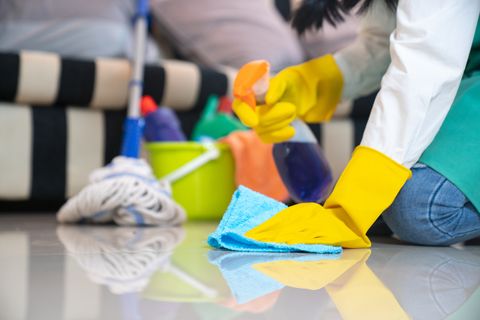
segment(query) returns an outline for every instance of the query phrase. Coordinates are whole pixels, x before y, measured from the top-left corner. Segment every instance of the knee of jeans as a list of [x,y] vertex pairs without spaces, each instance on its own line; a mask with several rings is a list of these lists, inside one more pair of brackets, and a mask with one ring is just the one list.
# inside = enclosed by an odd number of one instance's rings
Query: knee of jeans
[[[403,206],[397,203],[392,205],[384,214],[383,216],[386,223],[392,231],[400,240],[419,245],[434,246],[448,246],[456,242],[454,237],[453,237],[447,232],[439,231],[437,226],[435,226],[435,221],[431,221],[427,214],[419,214],[423,209],[419,208],[416,210],[409,209],[412,208]],[[451,212],[453,216],[455,213]]]
[[428,215],[428,199],[415,194],[415,188],[411,188],[407,185],[399,194],[392,205],[386,211],[383,216],[386,223],[397,237],[404,241],[416,244],[423,245],[441,246],[449,244],[444,237],[437,234]]
[[420,219],[415,219],[414,212],[395,206],[393,206],[384,213],[384,220],[393,232],[400,240],[415,244],[422,245],[442,246],[446,244],[442,238],[438,237],[432,237],[430,232],[432,227],[428,220]]

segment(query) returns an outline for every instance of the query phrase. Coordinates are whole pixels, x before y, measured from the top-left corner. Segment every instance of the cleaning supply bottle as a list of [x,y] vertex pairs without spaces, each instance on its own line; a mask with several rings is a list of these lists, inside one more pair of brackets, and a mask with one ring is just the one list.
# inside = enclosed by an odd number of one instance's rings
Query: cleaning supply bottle
[[[297,202],[321,202],[326,199],[331,189],[333,180],[331,170],[325,157],[314,135],[308,126],[299,119],[292,121],[292,125],[295,129],[295,135],[287,141],[275,144],[273,148],[273,154],[276,166],[284,184],[288,190],[292,199]],[[234,97],[245,102],[253,108],[256,108],[256,101],[263,101],[265,95],[268,89],[269,77],[269,65],[266,61],[261,60],[248,63],[239,70],[234,86]]]
[[278,171],[292,199],[296,202],[320,202],[326,199],[331,189],[333,180],[331,171],[327,161],[313,133],[303,121],[296,119],[291,123],[297,133],[291,139],[285,142],[275,144],[273,150],[274,160]]
[[200,118],[193,130],[192,140],[199,141],[206,138],[216,140],[227,136],[232,132],[240,130],[248,130],[242,123],[229,113],[221,112],[218,111],[219,99],[215,94],[208,97],[207,102]]
[[165,107],[158,108],[154,100],[149,96],[143,96],[141,103],[142,114],[145,118],[144,137],[146,141],[150,142],[173,141],[186,141],[186,138],[181,128],[180,123],[175,113],[172,109]]

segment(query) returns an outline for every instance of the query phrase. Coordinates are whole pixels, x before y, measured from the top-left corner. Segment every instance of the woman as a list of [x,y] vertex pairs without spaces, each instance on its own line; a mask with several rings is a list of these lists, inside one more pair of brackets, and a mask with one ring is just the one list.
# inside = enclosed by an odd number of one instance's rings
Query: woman
[[366,232],[379,215],[385,212],[385,221],[401,239],[423,245],[447,245],[480,236],[480,187],[480,130],[475,130],[480,120],[480,31],[477,25],[480,9],[480,2],[467,0],[363,0],[350,1],[334,0],[305,0],[293,19],[293,24],[301,33],[312,27],[321,27],[324,21],[341,22],[342,15],[358,7],[363,18],[359,37],[355,43],[333,55],[327,55],[296,66],[286,68],[273,78],[265,99],[267,104],[254,111],[240,101],[235,102],[234,109],[244,123],[253,127],[266,143],[283,141],[293,136],[294,130],[289,124],[296,116],[308,122],[328,121],[340,99],[351,99],[380,88],[360,146],[355,151],[332,193],[323,206],[310,203],[291,206],[245,235],[260,241],[333,244],[351,248],[371,246]]

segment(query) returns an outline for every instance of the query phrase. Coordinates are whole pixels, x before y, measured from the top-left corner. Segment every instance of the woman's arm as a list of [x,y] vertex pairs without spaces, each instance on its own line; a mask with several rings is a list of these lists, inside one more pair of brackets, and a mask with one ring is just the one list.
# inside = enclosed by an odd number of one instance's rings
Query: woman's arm
[[480,11],[480,2],[468,0],[400,0],[397,11],[397,22],[395,30],[390,37],[390,49],[391,63],[382,81],[381,89],[377,97],[364,134],[361,144],[378,150],[404,166],[411,167],[418,159],[436,135],[454,100],[468,58]]
[[385,73],[390,62],[389,45],[389,36],[395,28],[396,21],[395,14],[391,9],[386,6],[384,0],[376,0],[362,19],[359,30],[358,36],[355,42],[341,50],[334,55],[336,61],[342,72],[344,83],[342,97],[349,100],[372,93],[379,88],[382,77]]

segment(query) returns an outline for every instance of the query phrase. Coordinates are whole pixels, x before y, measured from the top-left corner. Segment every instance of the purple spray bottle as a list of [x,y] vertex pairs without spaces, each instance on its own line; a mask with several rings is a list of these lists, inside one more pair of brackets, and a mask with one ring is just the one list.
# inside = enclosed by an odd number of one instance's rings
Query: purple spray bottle
[[333,182],[332,174],[329,166],[315,136],[309,128],[303,121],[296,119],[292,124],[296,132],[294,136],[290,140],[280,143],[274,145],[273,152],[275,163],[278,171],[293,200],[297,202],[321,202],[325,200],[329,193]]
[[[295,202],[321,202],[325,200],[331,189],[333,181],[331,170],[325,157],[314,135],[310,129],[303,121],[297,119],[292,122],[292,125],[295,129],[295,136],[285,142],[275,144],[273,148],[273,154],[276,166],[284,184],[288,190],[291,197]],[[269,77],[269,65],[267,61],[260,60],[248,63],[239,70],[234,86],[234,94],[237,99],[241,99],[254,108],[256,107],[256,101],[262,101],[268,89]]]
[[149,96],[143,96],[141,103],[142,114],[145,118],[144,137],[146,141],[150,142],[173,141],[186,141],[186,138],[182,130],[178,119],[175,113],[172,109],[165,107],[158,108],[154,100]]

